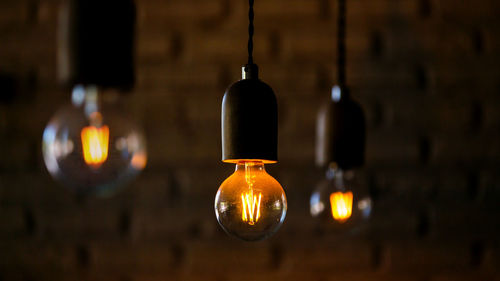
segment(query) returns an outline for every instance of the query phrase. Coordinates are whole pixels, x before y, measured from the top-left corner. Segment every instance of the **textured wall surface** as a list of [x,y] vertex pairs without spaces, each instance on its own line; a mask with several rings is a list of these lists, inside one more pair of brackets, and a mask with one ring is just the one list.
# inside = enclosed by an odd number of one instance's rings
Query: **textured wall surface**
[[256,0],[255,58],[261,69],[261,78],[274,88],[279,102],[279,164],[267,168],[283,185],[288,195],[289,210],[284,226],[272,239],[252,245],[229,238],[218,226],[213,211],[213,198],[222,180],[232,173],[233,166],[220,163],[220,105],[225,88],[240,77],[240,66],[245,63],[247,0],[137,0],[137,84],[128,101],[129,110],[145,127],[150,155],[148,166],[135,182],[111,199],[79,199],[53,181],[45,169],[41,154],[41,137],[44,126],[56,109],[69,101],[69,94],[58,87],[56,66],[57,0],[0,0],[0,281],[73,280],[116,280],[120,281],[171,280],[243,281],[250,280],[381,280],[415,281],[500,280],[500,35],[500,0],[347,0],[348,84],[366,111],[368,125],[367,162],[360,176],[367,185],[376,203],[371,228],[357,236],[339,237],[324,229],[309,217],[309,196],[324,172],[314,167],[315,122],[317,109],[328,96],[335,76],[335,0]]

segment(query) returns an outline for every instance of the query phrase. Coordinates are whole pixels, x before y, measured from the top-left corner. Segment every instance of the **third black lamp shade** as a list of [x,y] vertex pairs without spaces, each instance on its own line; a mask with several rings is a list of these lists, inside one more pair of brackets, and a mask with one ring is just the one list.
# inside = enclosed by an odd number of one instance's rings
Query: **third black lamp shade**
[[147,165],[147,152],[143,131],[127,114],[122,99],[123,94],[132,88],[134,83],[134,66],[133,61],[135,14],[135,6],[133,0],[67,0],[62,2],[59,25],[58,47],[59,75],[62,83],[71,89],[71,103],[60,108],[53,116],[44,130],[42,146],[46,168],[52,176],[68,188],[80,195],[109,196],[129,182]]
[[59,76],[63,83],[71,87],[76,84],[85,85],[98,85],[102,88],[117,88],[123,90],[128,90],[134,86],[134,58],[135,5],[133,0],[68,0],[63,2],[60,16],[58,48],[59,64]]

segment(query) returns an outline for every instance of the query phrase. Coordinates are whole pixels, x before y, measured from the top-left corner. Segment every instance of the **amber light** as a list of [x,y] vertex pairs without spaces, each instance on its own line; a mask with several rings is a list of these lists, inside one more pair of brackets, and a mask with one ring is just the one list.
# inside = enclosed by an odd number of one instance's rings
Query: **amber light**
[[260,216],[260,207],[262,195],[259,191],[258,197],[253,191],[255,180],[259,173],[252,172],[251,168],[256,164],[254,163],[259,163],[260,161],[255,162],[253,161],[241,161],[245,163],[245,181],[250,191],[241,193],[242,205],[242,221],[247,223],[250,225],[254,225],[259,220]]
[[337,192],[330,194],[330,198],[332,217],[337,221],[341,223],[345,222],[351,217],[352,213],[353,197],[353,193],[351,192],[341,193],[343,192]]
[[92,126],[82,128],[81,135],[83,154],[85,163],[92,167],[97,168],[101,165],[106,161],[108,156],[109,134],[109,130],[108,126],[103,126],[99,128]]
[[258,198],[256,194],[255,196],[252,189],[250,192],[245,192],[241,194],[242,204],[242,221],[247,223],[250,225],[254,225],[259,220],[260,216],[260,207],[262,196],[261,192],[258,194]]
[[147,163],[147,157],[145,153],[138,153],[134,155],[131,160],[131,165],[136,169],[140,170],[144,169]]

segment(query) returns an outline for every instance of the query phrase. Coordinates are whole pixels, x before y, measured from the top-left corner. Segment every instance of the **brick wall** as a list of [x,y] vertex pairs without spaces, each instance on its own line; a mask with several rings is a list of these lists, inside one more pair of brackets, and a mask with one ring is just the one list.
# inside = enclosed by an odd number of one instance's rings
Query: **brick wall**
[[261,78],[274,88],[279,102],[279,164],[267,169],[284,185],[289,201],[289,210],[284,226],[272,239],[252,245],[231,239],[218,227],[213,210],[213,198],[221,182],[234,168],[220,162],[220,105],[225,88],[240,77],[240,67],[245,61],[247,0],[137,0],[138,12],[137,39],[137,85],[127,104],[146,129],[150,160],[144,173],[124,191],[109,199],[78,199],[50,179],[41,158],[41,135],[48,118],[70,97],[56,85],[56,29],[58,0],[0,0],[0,281],[74,280],[116,280],[120,281],[171,280],[243,281],[250,280],[390,280],[407,281],[500,280],[500,207],[500,36],[499,0],[348,0],[348,83],[366,111],[368,125],[367,164],[359,175],[368,186],[377,205],[370,229],[355,237],[336,237],[309,218],[307,200],[324,173],[313,165],[316,110],[329,93],[335,74],[335,0],[276,0],[256,1],[255,59],[261,68]]

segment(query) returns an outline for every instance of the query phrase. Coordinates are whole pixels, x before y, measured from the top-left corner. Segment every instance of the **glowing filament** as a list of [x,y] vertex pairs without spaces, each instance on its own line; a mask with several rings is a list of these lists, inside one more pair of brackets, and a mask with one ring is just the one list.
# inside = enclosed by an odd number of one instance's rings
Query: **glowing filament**
[[108,155],[109,133],[109,129],[106,125],[99,128],[93,126],[89,126],[82,129],[81,134],[83,153],[85,163],[95,168],[99,167],[103,163],[107,160]]
[[249,191],[251,192],[246,192],[241,194],[242,206],[242,221],[247,223],[250,225],[254,225],[259,220],[260,216],[260,206],[262,195],[260,192],[258,196],[253,194],[253,190]]
[[340,192],[337,192],[330,194],[330,198],[332,217],[337,221],[341,223],[345,222],[350,218],[352,214],[353,194],[352,192],[348,192],[344,193]]

